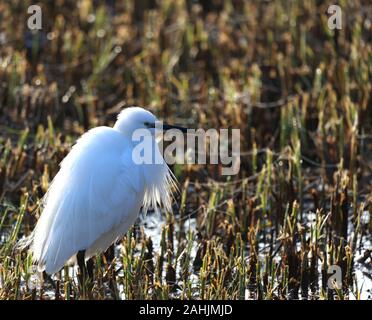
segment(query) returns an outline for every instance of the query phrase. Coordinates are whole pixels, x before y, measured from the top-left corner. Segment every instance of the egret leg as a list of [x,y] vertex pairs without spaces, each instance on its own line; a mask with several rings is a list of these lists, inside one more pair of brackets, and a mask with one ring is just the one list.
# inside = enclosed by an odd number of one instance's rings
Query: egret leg
[[89,259],[85,264],[85,250],[82,250],[77,253],[77,259],[79,268],[82,275],[82,276],[86,277],[87,274],[89,278],[92,282],[93,280],[93,274],[94,266],[93,259]]
[[107,263],[108,269],[109,267],[108,272],[109,286],[113,299],[117,300],[118,298],[117,291],[117,287],[115,279],[115,269],[110,267],[111,264],[114,259],[115,255],[115,247],[113,243],[104,253],[104,255]]
[[104,253],[104,255],[109,265],[112,262],[115,256],[115,246],[114,244],[110,246]]
[[[82,250],[77,253],[77,260],[79,268],[78,280],[82,291],[82,295],[84,299],[85,298],[92,299],[92,290],[91,292],[93,285],[93,263],[92,259],[89,259],[86,265],[85,260],[85,250]],[[86,282],[88,276],[90,281]]]
[[43,278],[46,279],[53,287],[55,291],[57,288],[57,287],[54,281],[51,277],[52,276],[48,275],[44,270],[43,273]]
[[78,278],[81,285],[82,286],[84,285],[87,273],[87,270],[85,262],[85,250],[80,250],[82,251],[78,251],[77,256],[77,260],[79,268],[79,271]]
[[93,282],[93,277],[94,263],[92,258],[88,260],[87,261],[86,265],[87,269],[87,272],[90,280]]

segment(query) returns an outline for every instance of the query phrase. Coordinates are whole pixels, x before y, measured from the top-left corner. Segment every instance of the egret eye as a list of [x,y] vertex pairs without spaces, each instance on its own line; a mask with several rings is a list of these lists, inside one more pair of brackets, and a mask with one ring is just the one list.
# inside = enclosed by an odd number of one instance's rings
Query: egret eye
[[155,126],[155,124],[148,122],[144,122],[144,125],[148,128],[154,128]]

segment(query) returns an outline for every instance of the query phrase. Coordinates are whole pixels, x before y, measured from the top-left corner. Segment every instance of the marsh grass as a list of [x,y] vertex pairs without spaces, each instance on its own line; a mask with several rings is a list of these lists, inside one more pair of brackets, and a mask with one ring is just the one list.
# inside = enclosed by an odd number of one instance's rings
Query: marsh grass
[[[0,6],[0,299],[363,299],[370,297],[371,284],[372,176],[371,40],[370,5],[367,1],[340,2],[343,9],[343,29],[336,32],[327,28],[327,1],[213,1],[209,2],[187,1],[79,1],[66,1],[60,6],[43,3],[43,30],[32,34],[25,26],[28,1],[4,1]],[[13,249],[16,242],[31,232],[40,214],[40,203],[61,161],[81,133],[96,125],[111,125],[122,108],[133,104],[145,106],[165,119],[195,128],[239,128],[241,132],[241,168],[238,176],[224,177],[220,175],[221,165],[176,165],[172,168],[181,184],[172,215],[164,211],[160,217],[152,213],[137,223],[120,242],[95,259],[95,282],[79,288],[75,269],[67,266],[51,278],[37,274],[30,255]],[[341,266],[343,286],[330,290],[328,268],[333,265]]]

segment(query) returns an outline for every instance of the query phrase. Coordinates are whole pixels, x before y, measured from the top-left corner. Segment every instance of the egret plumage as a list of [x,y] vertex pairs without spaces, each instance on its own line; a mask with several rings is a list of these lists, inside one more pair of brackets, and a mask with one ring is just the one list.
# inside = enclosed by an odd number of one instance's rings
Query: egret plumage
[[[160,154],[156,140],[155,125],[157,118],[150,112],[139,107],[130,107],[121,111],[114,126],[110,127],[103,126],[94,128],[83,134],[60,164],[60,169],[54,178],[43,200],[43,207],[41,215],[32,234],[27,241],[39,271],[46,271],[49,275],[59,271],[65,264],[78,262],[81,269],[83,263],[95,255],[103,252],[113,243],[125,235],[129,228],[133,225],[139,214],[142,206],[145,211],[150,207],[162,207],[171,212],[172,190],[175,183],[174,177],[166,163],[136,164],[133,159],[132,152],[137,142],[133,141],[132,136],[136,129],[147,129],[155,147],[153,152]],[[173,128],[168,125],[167,129]]]

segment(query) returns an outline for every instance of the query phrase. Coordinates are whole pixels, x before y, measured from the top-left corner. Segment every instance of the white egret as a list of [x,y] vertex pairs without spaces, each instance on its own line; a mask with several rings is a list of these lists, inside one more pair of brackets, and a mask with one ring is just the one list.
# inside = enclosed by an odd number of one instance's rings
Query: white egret
[[[157,118],[150,112],[138,107],[131,107],[123,110],[119,115],[113,128],[103,126],[94,128],[83,134],[69,153],[60,164],[60,170],[54,178],[45,196],[41,215],[33,232],[26,242],[30,247],[34,260],[38,265],[38,270],[51,274],[60,270],[66,262],[73,263],[77,262],[82,273],[88,272],[92,278],[92,271],[87,270],[85,263],[91,257],[104,251],[114,242],[122,237],[134,223],[139,214],[141,207],[145,210],[150,207],[162,206],[167,210],[171,210],[171,190],[174,184],[174,178],[165,161],[161,163],[147,164],[137,164],[133,161],[132,152],[138,142],[133,141],[132,134],[138,129],[147,129],[155,147],[154,152],[160,154],[155,138],[155,125]],[[175,128],[185,131],[186,129],[179,127],[167,125],[163,125],[163,130]]]

